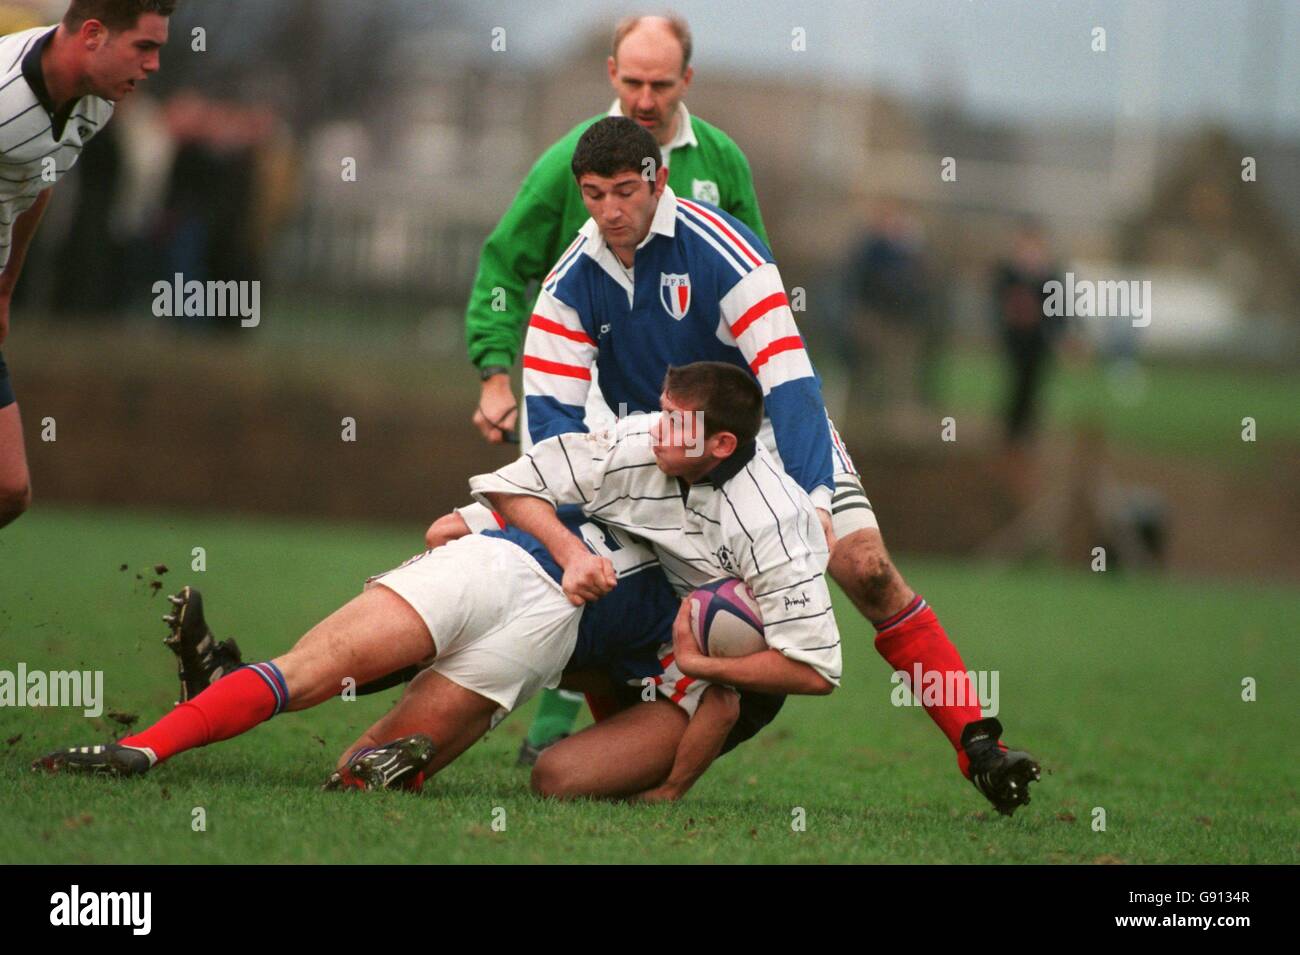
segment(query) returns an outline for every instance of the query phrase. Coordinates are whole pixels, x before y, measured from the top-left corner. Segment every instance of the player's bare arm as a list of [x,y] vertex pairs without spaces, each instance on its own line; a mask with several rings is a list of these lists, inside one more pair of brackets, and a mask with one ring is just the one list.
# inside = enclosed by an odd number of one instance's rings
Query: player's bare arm
[[740,711],[739,694],[729,687],[714,685],[705,689],[698,706],[679,742],[673,764],[666,780],[658,786],[635,795],[628,801],[639,802],[675,801],[681,798],[705,772],[720,753],[728,734],[737,721]]
[[46,209],[52,190],[48,188],[41,192],[35,202],[16,219],[13,229],[9,259],[0,277],[0,345],[4,345],[9,329],[9,312],[12,295],[22,271],[28,249]]
[[770,694],[805,695],[829,695],[836,687],[809,664],[789,658],[776,649],[769,649],[745,656],[729,658],[711,657],[704,654],[691,630],[689,612],[689,599],[683,601],[673,626],[674,651],[676,664],[686,675],[715,684]]
[[547,549],[564,571],[562,586],[570,601],[576,605],[595,600],[612,590],[618,581],[611,561],[592,553],[583,542],[566,528],[556,515],[554,507],[546,501],[533,496],[498,493],[487,493],[486,497],[505,521],[536,537]]

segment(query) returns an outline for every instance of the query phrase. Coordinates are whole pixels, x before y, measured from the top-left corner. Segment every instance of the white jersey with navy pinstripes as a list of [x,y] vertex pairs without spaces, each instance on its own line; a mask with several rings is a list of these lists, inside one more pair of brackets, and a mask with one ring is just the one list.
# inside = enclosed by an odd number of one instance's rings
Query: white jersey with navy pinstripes
[[776,265],[765,245],[742,222],[711,205],[679,198],[665,186],[646,237],[636,251],[632,270],[625,269],[604,241],[594,220],[589,220],[543,284],[525,338],[523,379],[528,427],[534,442],[561,433],[584,430],[585,402],[595,366],[604,400],[618,414],[656,411],[666,368],[703,360],[725,361],[748,370],[760,384],[778,461],[819,505],[829,511],[833,484],[832,449],[820,386],[800,336]]
[[35,202],[41,191],[51,186],[74,165],[84,145],[107,123],[113,112],[113,103],[95,96],[85,96],[74,104],[61,130],[54,130],[54,119],[33,86],[34,79],[43,93],[43,79],[36,80],[40,70],[40,51],[57,27],[46,26],[0,37],[0,124],[0,269],[8,262],[14,221]]
[[767,644],[793,659],[806,663],[837,685],[841,675],[840,639],[825,578],[828,555],[824,535],[811,499],[758,442],[752,442],[717,467],[705,480],[689,486],[659,470],[648,433],[656,414],[637,414],[621,419],[614,428],[591,433],[571,432],[541,441],[520,459],[492,473],[472,477],[469,487],[477,500],[489,506],[486,493],[519,494],[538,497],[554,505],[579,504],[588,516],[637,535],[652,544],[663,570],[680,597],[718,577],[743,579],[755,595],[763,617]]

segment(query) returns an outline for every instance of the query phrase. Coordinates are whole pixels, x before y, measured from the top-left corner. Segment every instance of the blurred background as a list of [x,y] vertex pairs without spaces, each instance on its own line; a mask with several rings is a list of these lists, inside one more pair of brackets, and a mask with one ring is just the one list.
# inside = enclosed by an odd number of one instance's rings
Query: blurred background
[[[1300,580],[1300,242],[1300,7],[1277,0],[1230,2],[788,2],[676,3],[695,33],[690,110],[729,133],[749,156],[764,220],[788,289],[805,290],[801,327],[892,550],[1089,567],[1094,546],[1106,547],[1109,570]],[[463,311],[481,245],[541,150],[614,100],[603,66],[616,20],[640,7],[589,0],[482,3],[416,0],[182,0],[159,75],[126,102],[58,188],[23,275],[5,350],[26,423],[36,505],[284,514],[406,523],[415,546],[426,523],[465,499],[466,477],[506,461],[513,451],[484,444],[470,423],[479,382],[464,353]],[[1070,272],[1080,279],[1150,281],[1153,321],[1142,328],[1123,318],[1044,319],[1041,286]],[[155,316],[153,284],[179,273],[190,279],[261,281],[260,324]],[[0,2],[1,32],[57,21],[61,2]],[[57,441],[41,440],[43,419],[57,421]],[[356,441],[341,441],[344,418],[355,420]]]

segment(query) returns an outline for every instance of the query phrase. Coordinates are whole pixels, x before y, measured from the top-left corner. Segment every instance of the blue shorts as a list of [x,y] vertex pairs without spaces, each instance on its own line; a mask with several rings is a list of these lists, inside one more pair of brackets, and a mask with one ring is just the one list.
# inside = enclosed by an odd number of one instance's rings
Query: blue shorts
[[14,394],[2,353],[0,353],[0,408],[4,408],[16,401]]

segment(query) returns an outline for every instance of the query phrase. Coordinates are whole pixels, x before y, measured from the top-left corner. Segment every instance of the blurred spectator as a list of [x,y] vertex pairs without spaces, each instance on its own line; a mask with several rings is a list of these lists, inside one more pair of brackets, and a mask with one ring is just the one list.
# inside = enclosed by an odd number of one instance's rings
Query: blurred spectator
[[851,254],[848,269],[848,308],[845,327],[840,328],[841,346],[852,382],[860,387],[865,386],[872,402],[887,405],[913,405],[929,400],[926,366],[933,357],[935,338],[933,298],[920,223],[912,212],[896,201],[886,200],[878,206],[869,228]]
[[1015,234],[1010,257],[998,262],[994,267],[992,295],[997,323],[1008,364],[1008,394],[1005,416],[1006,438],[1011,446],[1022,446],[1031,440],[1038,423],[1040,398],[1044,377],[1056,342],[1064,330],[1065,317],[1049,317],[1044,314],[1045,284],[1053,280],[1061,280],[1060,270],[1053,260],[1046,235],[1038,223],[1028,222],[1021,225]]
[[1062,278],[1054,261],[1045,232],[1037,222],[1024,222],[1013,236],[1011,256],[994,266],[992,285],[994,316],[1007,360],[1008,390],[1004,423],[1006,439],[1005,480],[1021,504],[1028,504],[1037,494],[1038,477],[1033,442],[1039,419],[1042,387],[1055,344],[1064,331],[1066,317],[1045,315],[1046,283]]
[[[190,89],[174,95],[167,103],[164,116],[176,149],[162,211],[161,244],[165,254],[161,278],[183,273],[186,281],[262,281],[271,238],[288,214],[294,198],[294,161],[288,128],[266,104],[246,104],[210,98]],[[233,322],[221,322],[221,327],[239,327]]]
[[118,311],[124,300],[126,275],[122,268],[123,250],[110,225],[122,186],[124,161],[118,128],[110,124],[90,141],[82,152],[74,171],[76,188],[71,190],[73,211],[68,228],[54,252],[54,267],[58,275],[75,276],[77,280],[56,282],[52,287],[51,308],[57,314],[91,316]]

